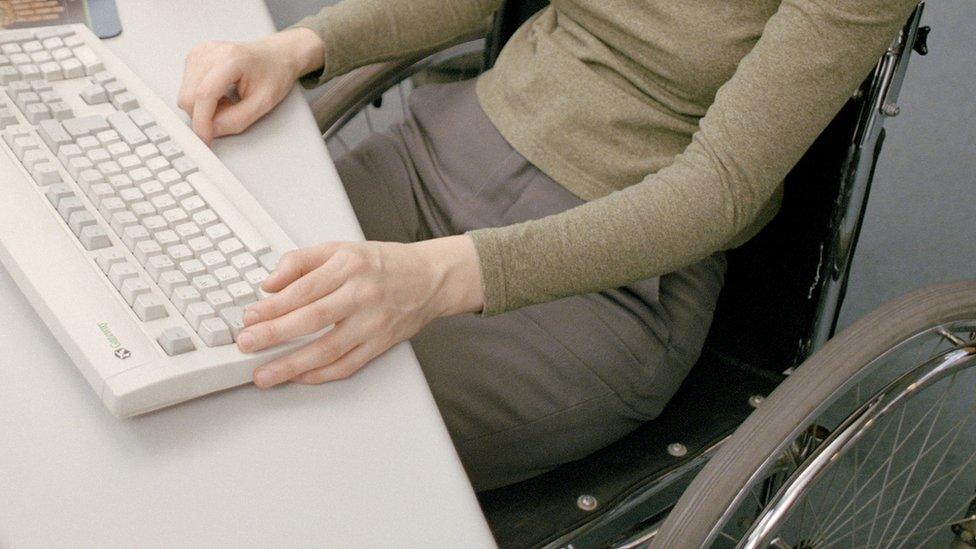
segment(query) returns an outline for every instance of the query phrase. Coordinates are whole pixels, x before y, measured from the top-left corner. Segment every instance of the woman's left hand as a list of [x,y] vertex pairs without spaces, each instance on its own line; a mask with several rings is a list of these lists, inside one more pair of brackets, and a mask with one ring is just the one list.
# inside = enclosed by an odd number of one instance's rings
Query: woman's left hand
[[236,340],[243,352],[254,352],[318,331],[334,323],[333,328],[315,341],[293,353],[256,368],[253,380],[258,387],[267,388],[289,380],[307,384],[317,384],[349,377],[368,362],[397,343],[409,339],[436,317],[479,311],[483,305],[481,276],[474,244],[468,236],[461,235],[408,244],[377,242],[331,243],[286,253],[262,288],[275,294],[247,308],[244,319],[245,327]]

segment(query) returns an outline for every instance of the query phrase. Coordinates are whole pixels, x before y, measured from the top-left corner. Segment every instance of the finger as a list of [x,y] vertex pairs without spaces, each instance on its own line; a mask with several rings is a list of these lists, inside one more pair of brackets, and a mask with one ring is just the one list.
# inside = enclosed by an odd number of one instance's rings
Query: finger
[[281,291],[247,307],[245,314],[245,326],[251,326],[261,322],[267,322],[299,310],[321,299],[331,295],[342,286],[345,281],[345,275],[328,263],[294,282]]
[[332,330],[314,342],[289,355],[275,360],[256,369],[254,373],[254,384],[260,388],[269,388],[291,379],[307,371],[332,364],[359,344],[355,331],[341,323]]
[[268,111],[270,99],[267,92],[256,92],[244,98],[237,103],[224,105],[219,108],[213,119],[213,131],[215,137],[239,134],[249,127]]
[[278,292],[293,282],[311,272],[324,264],[338,247],[340,243],[328,243],[317,246],[291,251],[283,255],[279,260],[274,270],[262,285],[262,289],[270,293]]
[[212,68],[201,81],[193,95],[193,101],[192,126],[195,133],[206,143],[211,144],[213,137],[213,117],[220,99],[225,95],[227,89],[241,78],[242,72],[238,64],[233,62]]
[[277,318],[249,326],[238,335],[237,342],[241,352],[256,352],[290,340],[316,332],[347,317],[355,310],[354,301],[344,294],[333,294],[301,308],[297,309]]
[[178,106],[192,117],[193,105],[193,95],[198,86],[201,79],[208,71],[211,64],[211,61],[200,54],[192,51],[187,57],[185,64],[183,79],[182,79],[177,102]]
[[314,385],[348,378],[358,371],[371,360],[380,354],[380,350],[367,343],[361,345],[344,355],[331,365],[317,368],[304,373],[291,380],[296,383]]

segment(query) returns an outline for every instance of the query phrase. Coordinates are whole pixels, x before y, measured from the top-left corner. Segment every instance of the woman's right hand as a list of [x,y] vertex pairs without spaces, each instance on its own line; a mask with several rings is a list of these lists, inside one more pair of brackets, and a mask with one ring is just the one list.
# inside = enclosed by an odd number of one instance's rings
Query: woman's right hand
[[[195,46],[187,56],[184,74],[178,100],[178,106],[190,115],[194,132],[209,145],[215,137],[240,133],[282,101],[292,87],[297,78],[322,66],[323,46],[321,39],[308,28],[292,28],[253,42],[206,42]],[[235,85],[239,102],[233,102],[225,95]]]

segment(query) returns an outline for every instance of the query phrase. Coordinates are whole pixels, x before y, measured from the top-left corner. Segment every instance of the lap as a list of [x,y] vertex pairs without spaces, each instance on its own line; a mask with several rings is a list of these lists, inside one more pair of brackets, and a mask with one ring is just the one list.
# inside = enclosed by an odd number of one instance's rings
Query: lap
[[[476,488],[489,488],[526,478],[605,446],[659,413],[697,357],[709,325],[724,271],[724,257],[719,254],[678,272],[604,292],[562,299],[491,317],[464,315],[436,320],[411,340],[438,405]],[[373,135],[335,163],[368,239],[407,242],[460,233],[474,228],[505,225],[557,213],[583,202],[531,165],[503,140],[477,105],[472,89],[456,85],[419,93],[412,101],[414,117],[390,132]]]

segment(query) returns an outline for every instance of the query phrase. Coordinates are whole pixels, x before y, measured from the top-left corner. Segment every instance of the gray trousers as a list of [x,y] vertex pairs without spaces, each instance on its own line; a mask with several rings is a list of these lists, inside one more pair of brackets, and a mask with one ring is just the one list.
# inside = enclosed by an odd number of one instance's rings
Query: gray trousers
[[[411,341],[441,412],[476,490],[484,490],[522,480],[586,455],[609,444],[658,415],[700,354],[723,280],[725,261],[722,253],[673,273],[595,294],[575,296],[490,317],[468,314],[435,320]],[[478,105],[473,81],[420,87],[410,97],[411,117],[387,132],[374,134],[335,163],[368,240],[410,242],[456,234],[477,228],[501,226],[562,212],[581,204],[581,200],[539,171],[505,141]]]

